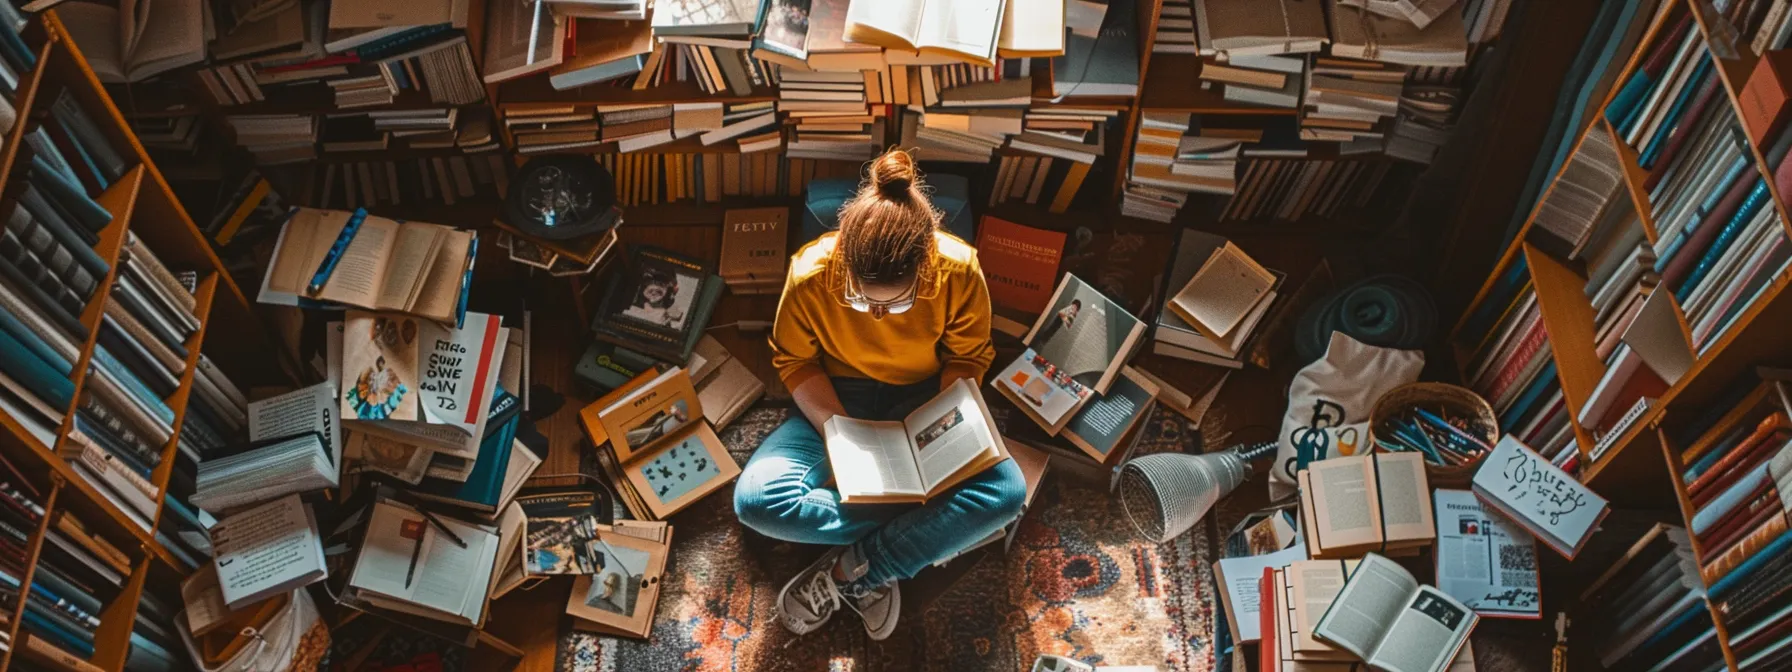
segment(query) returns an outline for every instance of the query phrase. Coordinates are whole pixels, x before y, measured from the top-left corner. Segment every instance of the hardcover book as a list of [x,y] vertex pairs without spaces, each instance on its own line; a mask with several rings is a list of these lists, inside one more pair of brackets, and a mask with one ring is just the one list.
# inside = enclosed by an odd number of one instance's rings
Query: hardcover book
[[781,282],[788,266],[789,208],[773,208],[731,209],[725,212],[721,256],[717,273],[729,284],[771,282]]
[[341,349],[341,413],[348,428],[426,445],[440,453],[470,459],[477,458],[492,399],[498,394],[498,375],[509,334],[498,316],[470,313],[463,328],[452,328],[414,317],[350,311],[344,324]]
[[1480,499],[1526,529],[1563,556],[1572,559],[1585,544],[1609,510],[1606,500],[1511,436],[1505,436],[1485,459],[1473,478],[1473,490]]
[[327,574],[320,537],[310,508],[294,494],[225,517],[212,528],[215,567],[224,603],[233,610],[323,579]]
[[574,618],[574,628],[636,638],[648,638],[656,609],[671,543],[672,526],[662,523],[620,520],[611,525],[596,525],[593,553],[594,572],[580,576],[575,580],[565,611]]
[[707,264],[660,249],[642,246],[633,248],[627,265],[619,279],[611,282],[592,326],[598,338],[677,363],[685,361],[707,324],[724,283]]
[[679,367],[653,377],[644,374],[615,394],[599,400],[583,414],[587,431],[596,446],[610,445],[605,455],[614,460],[617,470],[615,478],[617,489],[630,491],[623,497],[638,518],[661,520],[732,481],[741,471],[703,416],[702,404],[686,372]]
[[1043,311],[1051,297],[1066,240],[1066,234],[1029,227],[991,216],[985,216],[979,226],[976,244],[978,260],[987,279],[991,301],[998,310],[1003,309],[1026,315],[1036,315]]

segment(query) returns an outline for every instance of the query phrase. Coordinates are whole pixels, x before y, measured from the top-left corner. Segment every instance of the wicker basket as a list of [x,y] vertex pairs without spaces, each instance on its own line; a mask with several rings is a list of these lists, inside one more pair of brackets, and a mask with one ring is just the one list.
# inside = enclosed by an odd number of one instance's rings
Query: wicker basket
[[[1488,430],[1486,435],[1480,437],[1491,447],[1498,442],[1498,419],[1487,401],[1471,390],[1451,384],[1432,382],[1417,382],[1398,387],[1384,394],[1376,403],[1370,416],[1370,445],[1377,445],[1372,441],[1383,422],[1414,407],[1422,407],[1435,413],[1446,409],[1454,416],[1474,416]],[[1472,462],[1462,465],[1437,465],[1427,462],[1427,477],[1432,487],[1461,488],[1468,486],[1487,453],[1483,452]]]

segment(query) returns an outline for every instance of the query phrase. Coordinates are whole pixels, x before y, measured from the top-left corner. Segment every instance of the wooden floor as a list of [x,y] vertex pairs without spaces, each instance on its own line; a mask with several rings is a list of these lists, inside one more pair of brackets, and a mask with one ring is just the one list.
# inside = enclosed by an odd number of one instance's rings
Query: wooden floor
[[[592,400],[573,380],[572,365],[591,338],[571,301],[572,289],[568,281],[544,276],[528,277],[521,267],[500,259],[481,259],[473,304],[477,308],[490,301],[502,306],[525,296],[533,315],[532,368],[534,381],[565,394],[564,407],[538,422],[538,429],[550,439],[551,450],[539,474],[575,473],[578,468],[583,434],[576,421],[577,410]],[[1150,300],[1151,288],[1167,262],[1174,236],[1144,223],[1130,232],[1123,221],[1118,232],[1098,234],[1066,255],[1065,269],[1103,288],[1124,287],[1124,303],[1135,310]],[[487,630],[526,652],[517,671],[548,672],[554,669],[557,630],[569,587],[551,584],[495,602]],[[1286,385],[1292,370],[1277,373],[1249,368],[1230,378],[1222,395],[1226,399],[1222,433],[1209,437],[1209,443],[1272,439],[1284,404]],[[768,383],[768,397],[787,397],[772,369],[764,331],[737,329],[739,321],[770,321],[777,306],[777,296],[727,296],[722,300],[711,323],[710,333]],[[656,245],[713,262],[719,256],[720,223],[648,226],[632,222],[622,228],[624,243]],[[1234,236],[1241,246],[1269,267],[1285,270],[1297,278],[1319,261],[1325,242],[1314,237]],[[1185,362],[1148,355],[1140,358],[1143,366],[1172,382],[1214,375],[1211,370]],[[1228,512],[1246,512],[1265,500],[1263,484],[1248,484],[1224,509]],[[503,670],[510,662],[486,646],[475,652],[470,670]],[[1053,221],[1054,228],[1069,228],[1083,223],[1072,217]],[[595,306],[603,286],[594,286],[586,300]]]

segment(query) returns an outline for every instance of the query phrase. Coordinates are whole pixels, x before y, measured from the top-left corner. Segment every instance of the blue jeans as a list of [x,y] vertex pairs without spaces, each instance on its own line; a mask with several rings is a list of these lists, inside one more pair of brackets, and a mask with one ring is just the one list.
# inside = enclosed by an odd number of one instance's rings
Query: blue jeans
[[[1011,459],[1000,463],[919,505],[842,504],[837,490],[824,486],[833,479],[823,438],[804,416],[796,414],[775,430],[753,454],[735,486],[735,511],[744,525],[766,536],[791,542],[837,546],[857,544],[858,556],[867,562],[867,573],[847,588],[851,592],[910,578],[929,565],[955,555],[1019,517],[1025,500],[1025,479]],[[849,417],[877,420],[898,420],[939,393],[937,378],[902,387],[865,379],[833,378],[833,384]]]

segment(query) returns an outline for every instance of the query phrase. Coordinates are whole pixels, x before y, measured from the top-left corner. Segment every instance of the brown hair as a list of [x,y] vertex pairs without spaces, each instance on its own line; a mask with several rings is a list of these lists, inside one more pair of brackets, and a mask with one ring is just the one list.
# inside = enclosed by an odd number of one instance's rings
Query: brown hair
[[892,148],[874,160],[857,194],[842,207],[839,216],[839,239],[837,249],[852,275],[866,283],[906,282],[930,262],[935,247],[934,236],[940,217],[928,197],[913,158],[905,150]]

